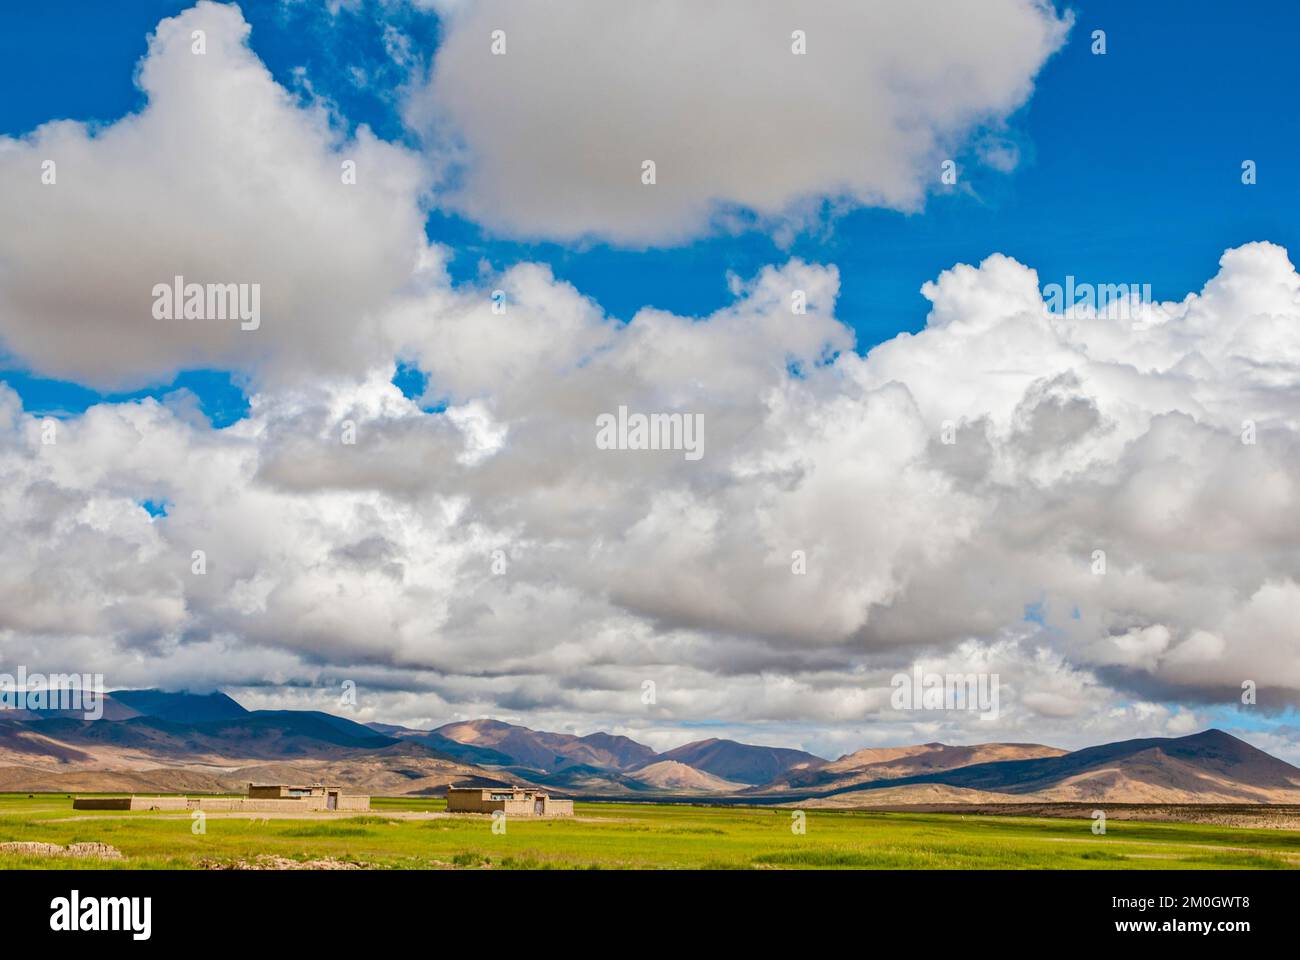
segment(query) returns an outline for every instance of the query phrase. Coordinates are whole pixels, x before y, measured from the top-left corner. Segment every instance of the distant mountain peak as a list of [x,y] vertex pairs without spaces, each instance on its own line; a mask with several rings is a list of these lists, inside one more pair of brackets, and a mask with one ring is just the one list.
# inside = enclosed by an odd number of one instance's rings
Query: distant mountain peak
[[581,737],[569,734],[540,731],[488,719],[468,721],[457,721],[438,728],[433,734],[464,745],[487,748],[507,758],[510,765],[548,773],[554,773],[578,766],[620,771],[640,766],[658,755],[652,749],[629,738],[600,732]]
[[183,723],[194,723],[245,716],[250,712],[223,692],[193,693],[185,690],[177,691],[166,691],[158,689],[112,691],[108,697],[142,715]]
[[825,765],[826,760],[800,750],[744,744],[730,740],[711,738],[686,744],[661,754],[659,759],[677,761],[727,781],[752,785],[769,783],[787,771],[798,767],[817,768]]

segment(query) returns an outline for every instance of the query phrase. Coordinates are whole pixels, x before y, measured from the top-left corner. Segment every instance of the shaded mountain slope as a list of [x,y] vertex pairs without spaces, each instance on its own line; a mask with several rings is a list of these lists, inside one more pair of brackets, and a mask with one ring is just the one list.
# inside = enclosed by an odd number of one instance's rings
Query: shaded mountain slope
[[823,759],[799,750],[750,745],[722,739],[710,739],[689,743],[659,755],[656,760],[676,761],[703,772],[730,782],[751,785],[767,784],[791,770],[810,770],[819,768],[827,763]]
[[618,771],[629,770],[657,758],[653,750],[626,737],[597,733],[582,737],[566,734],[543,732],[494,720],[484,719],[451,723],[438,728],[433,733],[466,746],[486,750],[508,757],[511,764],[546,772],[555,772],[569,766],[586,766]]
[[764,792],[782,790],[818,790],[844,788],[875,781],[911,777],[983,763],[1030,759],[1063,755],[1068,751],[1038,744],[994,743],[959,746],[933,742],[926,744],[895,748],[870,748],[861,750],[820,766],[793,769],[758,789]]
[[1116,802],[1300,802],[1300,770],[1222,731],[1210,730],[1180,738],[1146,738],[1101,745],[1057,756],[981,763],[928,774],[880,780],[824,792],[820,796],[864,795],[875,789],[939,783],[952,788],[1032,797],[1045,800],[1110,800]]

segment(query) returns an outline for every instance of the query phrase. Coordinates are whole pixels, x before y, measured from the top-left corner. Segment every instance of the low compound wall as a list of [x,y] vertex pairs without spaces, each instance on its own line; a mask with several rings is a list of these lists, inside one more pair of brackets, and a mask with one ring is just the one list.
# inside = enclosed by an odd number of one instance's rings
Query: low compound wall
[[172,804],[167,809],[184,809],[184,798],[143,798],[121,797],[78,797],[73,799],[73,808],[87,810],[120,810],[143,809],[162,809],[158,807],[135,806],[143,803],[147,799],[152,799],[159,803],[167,803]]
[[[208,797],[200,798],[174,797],[134,797],[76,797],[73,802],[73,809],[98,810],[171,811],[284,812],[327,811],[326,797],[310,797],[298,799],[261,799]],[[369,796],[338,796],[336,810],[342,812],[369,811]]]

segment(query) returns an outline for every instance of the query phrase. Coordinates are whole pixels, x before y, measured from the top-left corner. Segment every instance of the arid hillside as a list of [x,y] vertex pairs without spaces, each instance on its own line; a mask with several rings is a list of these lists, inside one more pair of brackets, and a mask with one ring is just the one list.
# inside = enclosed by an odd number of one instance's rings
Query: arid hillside
[[438,795],[454,784],[518,784],[544,787],[559,795],[598,798],[716,798],[719,802],[849,807],[954,803],[1097,802],[1147,804],[1300,803],[1300,770],[1220,730],[1183,737],[1122,741],[1069,752],[1035,743],[927,744],[858,750],[831,762],[802,751],[716,739],[693,742],[661,754],[627,737],[598,732],[583,736],[534,730],[490,719],[453,722],[431,731],[372,724],[314,711],[248,711],[226,695],[124,691],[111,695],[100,720],[53,712],[11,712],[0,717],[0,791],[238,792],[250,781],[330,783],[377,795]]

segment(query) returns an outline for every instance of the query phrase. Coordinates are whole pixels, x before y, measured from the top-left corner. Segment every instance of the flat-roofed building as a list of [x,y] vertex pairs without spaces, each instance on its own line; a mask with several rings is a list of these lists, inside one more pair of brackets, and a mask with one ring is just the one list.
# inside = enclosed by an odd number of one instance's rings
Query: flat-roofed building
[[448,787],[447,806],[448,812],[481,813],[503,812],[508,816],[573,816],[573,801],[554,799],[546,793],[534,789],[515,786],[505,787],[453,787]]
[[346,810],[369,810],[369,796],[345,794],[342,788],[318,784],[306,785],[260,784],[250,783],[248,787],[248,798],[250,802],[262,800],[280,800],[297,801],[303,804],[303,809]]

